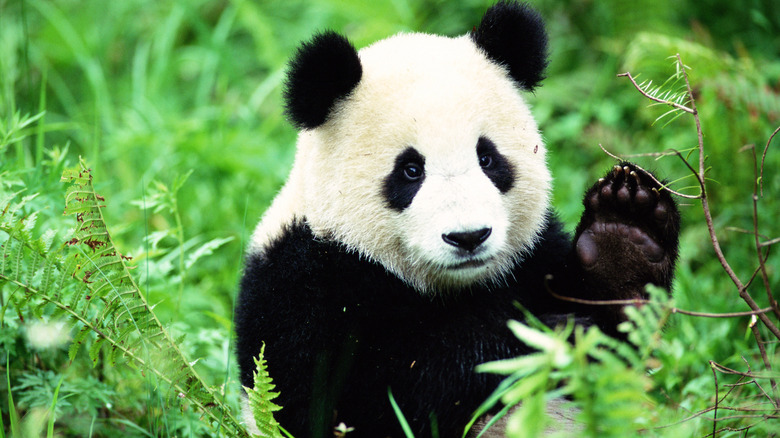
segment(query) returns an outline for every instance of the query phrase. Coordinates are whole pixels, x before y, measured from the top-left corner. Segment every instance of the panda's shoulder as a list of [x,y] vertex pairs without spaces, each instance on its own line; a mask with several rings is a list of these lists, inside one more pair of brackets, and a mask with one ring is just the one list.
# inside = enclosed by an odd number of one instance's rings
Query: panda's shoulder
[[242,281],[243,301],[258,299],[272,294],[277,302],[285,296],[295,300],[304,299],[308,302],[319,299],[331,302],[340,300],[349,301],[360,290],[371,284],[391,284],[400,285],[400,281],[390,281],[389,273],[380,265],[365,258],[336,240],[315,235],[305,218],[296,218],[285,225],[277,236],[261,247],[255,248],[247,255],[245,271]]
[[571,237],[569,233],[565,231],[563,223],[554,210],[548,208],[545,225],[541,230],[539,241],[535,247],[537,252],[544,254],[549,254],[557,256],[568,252],[571,248]]
[[250,286],[246,282],[260,281],[271,284],[280,281],[288,284],[293,283],[300,278],[306,278],[319,272],[326,271],[328,267],[338,264],[337,260],[343,251],[338,245],[315,237],[305,218],[293,218],[290,222],[284,225],[279,233],[263,245],[253,248],[247,255],[245,264],[244,287]]

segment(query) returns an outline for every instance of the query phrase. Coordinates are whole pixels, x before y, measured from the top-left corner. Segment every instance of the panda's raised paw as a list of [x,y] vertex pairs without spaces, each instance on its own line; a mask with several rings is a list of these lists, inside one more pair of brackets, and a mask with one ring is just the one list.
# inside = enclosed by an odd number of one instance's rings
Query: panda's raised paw
[[601,284],[606,299],[625,298],[636,298],[644,295],[644,284],[651,283],[667,288],[671,286],[672,271],[677,253],[679,217],[675,204],[668,191],[664,190],[647,172],[630,163],[624,162],[616,166],[588,190],[584,200],[585,210],[575,235],[575,249],[578,260],[591,283]]

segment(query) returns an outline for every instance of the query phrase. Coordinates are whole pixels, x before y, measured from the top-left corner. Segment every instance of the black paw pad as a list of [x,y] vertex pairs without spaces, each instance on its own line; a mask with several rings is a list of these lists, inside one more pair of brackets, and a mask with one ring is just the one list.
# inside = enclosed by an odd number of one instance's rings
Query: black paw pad
[[669,288],[674,264],[677,254],[679,215],[671,197],[650,174],[630,163],[620,163],[588,190],[584,200],[585,210],[575,235],[575,251],[578,261],[593,282],[607,286],[603,293],[613,295],[607,298],[633,298],[643,294],[645,284],[650,283]]
[[587,269],[596,267],[600,259],[599,249],[610,250],[611,243],[605,241],[610,240],[615,241],[625,246],[624,248],[619,248],[617,252],[633,249],[627,247],[633,246],[634,251],[643,256],[651,263],[661,263],[666,255],[662,247],[647,234],[639,228],[620,223],[608,222],[595,222],[580,235],[576,243],[576,251],[583,267]]

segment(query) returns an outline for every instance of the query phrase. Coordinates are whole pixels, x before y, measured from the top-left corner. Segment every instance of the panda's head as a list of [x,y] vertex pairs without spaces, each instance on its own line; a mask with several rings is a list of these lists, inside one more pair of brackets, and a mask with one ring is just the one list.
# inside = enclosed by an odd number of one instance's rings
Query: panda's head
[[423,34],[401,34],[376,43],[357,52],[345,38],[335,33],[324,33],[305,43],[291,63],[285,95],[289,119],[301,129],[295,163],[288,185],[297,187],[295,215],[304,216],[318,238],[334,239],[364,257],[379,263],[424,294],[501,281],[537,240],[548,208],[551,179],[545,161],[545,148],[535,122],[519,90],[533,90],[541,80],[546,63],[546,36],[540,18],[526,6],[504,1],[488,10],[479,27],[466,36],[452,38]]

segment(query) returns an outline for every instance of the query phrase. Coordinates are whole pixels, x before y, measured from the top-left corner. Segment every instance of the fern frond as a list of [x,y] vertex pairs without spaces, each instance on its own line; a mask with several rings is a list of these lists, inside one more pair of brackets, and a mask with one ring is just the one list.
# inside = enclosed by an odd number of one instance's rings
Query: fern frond
[[259,356],[254,359],[256,367],[253,377],[253,388],[244,388],[248,396],[249,404],[253,414],[254,420],[262,436],[273,438],[282,438],[279,423],[273,418],[273,413],[283,408],[272,402],[280,393],[273,391],[275,387],[268,373],[264,353],[265,344],[263,343]]
[[[75,215],[77,226],[68,245],[75,249],[72,256],[77,262],[71,275],[86,287],[85,294],[74,294],[80,299],[71,302],[70,310],[79,315],[79,321],[98,336],[88,352],[90,357],[96,364],[102,349],[112,363],[120,355],[142,369],[150,372],[168,385],[169,402],[182,398],[194,404],[208,418],[211,425],[218,425],[231,436],[246,436],[246,432],[228,411],[217,390],[208,386],[198,374],[179,348],[177,343],[155,315],[127,267],[127,259],[114,245],[102,212],[106,200],[94,190],[91,171],[81,162],[79,168],[66,170],[61,180],[71,183],[66,193],[66,215]],[[82,318],[91,315],[91,319]],[[96,307],[92,312],[90,306]]]

